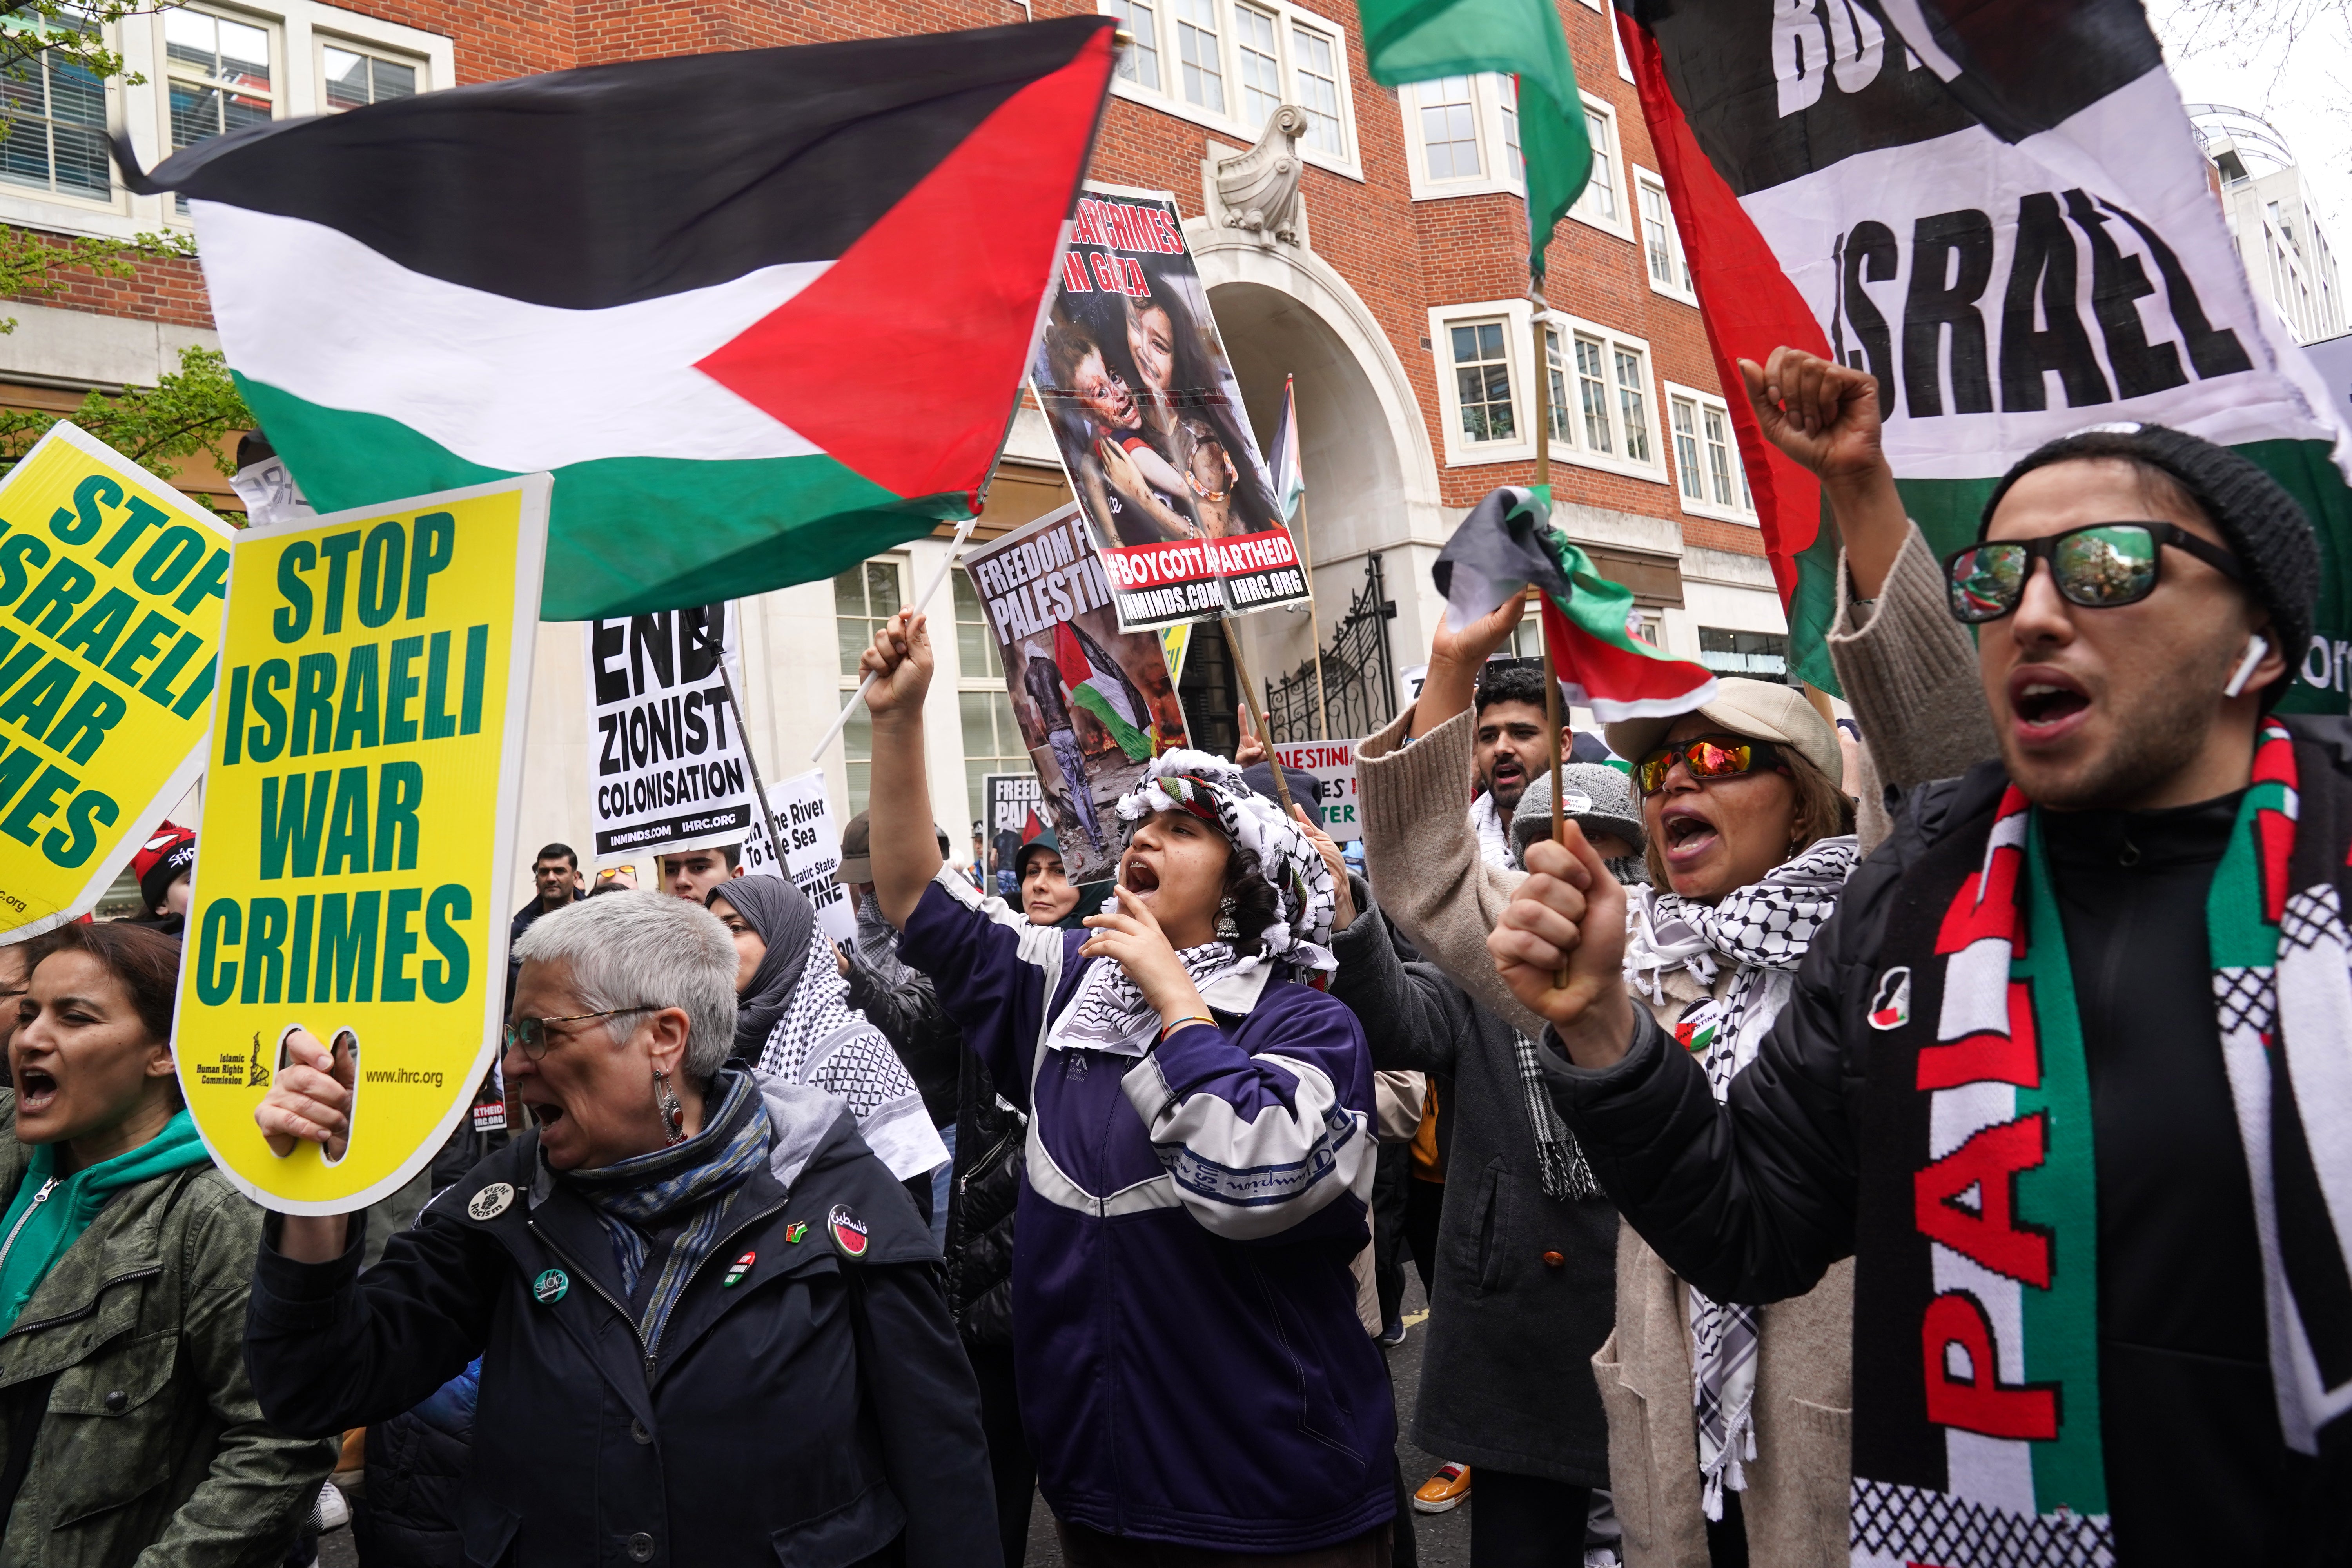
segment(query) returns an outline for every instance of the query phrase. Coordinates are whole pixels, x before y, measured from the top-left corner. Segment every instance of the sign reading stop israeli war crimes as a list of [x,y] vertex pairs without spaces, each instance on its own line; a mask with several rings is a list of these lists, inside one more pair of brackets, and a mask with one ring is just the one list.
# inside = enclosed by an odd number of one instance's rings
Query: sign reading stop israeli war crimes
[[1088,184],[1076,209],[1046,323],[1032,355],[1031,381],[1113,587],[1122,629],[1156,627],[1305,601],[1309,586],[1280,511],[1171,195]]
[[1314,775],[1322,786],[1318,808],[1322,828],[1335,842],[1348,842],[1362,837],[1358,793],[1354,740],[1278,743],[1270,748],[1274,756],[1286,769],[1295,769]]
[[856,935],[856,916],[851,900],[835,875],[841,863],[840,826],[826,792],[824,770],[817,769],[768,785],[769,812],[786,842],[780,872],[764,822],[756,816],[743,842],[741,866],[744,875],[787,875],[810,900],[824,933],[837,942],[852,942]]
[[[173,1040],[181,1086],[218,1166],[255,1201],[288,1213],[329,1214],[355,1210],[400,1187],[442,1144],[496,1054],[504,994],[524,732],[551,480],[537,474],[379,507],[257,527],[236,539],[222,640],[221,679]],[[252,1120],[297,1027],[351,1059],[354,1079],[350,1144],[336,1161],[312,1143],[274,1154]]]
[[93,908],[129,855],[151,835],[202,773],[233,530],[79,427],[60,422],[0,482],[0,935],[16,942],[74,920]]
[[991,633],[997,641],[1018,728],[1034,763],[1071,881],[1086,882],[1111,876],[1122,834],[1114,810],[1118,797],[1135,786],[1153,754],[1186,743],[1182,711],[1156,633],[1121,631],[1104,563],[1092,548],[1078,504],[1074,501],[964,555],[963,564],[979,594]]
[[601,864],[743,842],[760,811],[722,667],[734,662],[732,646],[739,633],[734,606],[723,601],[703,606],[585,622],[593,809],[592,858]]

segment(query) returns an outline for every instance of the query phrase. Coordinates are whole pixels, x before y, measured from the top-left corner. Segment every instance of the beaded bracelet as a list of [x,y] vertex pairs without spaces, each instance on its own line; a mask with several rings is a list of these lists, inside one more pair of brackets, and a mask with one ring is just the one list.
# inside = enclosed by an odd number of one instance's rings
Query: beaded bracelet
[[1186,1025],[1194,1023],[1204,1024],[1215,1028],[1215,1019],[1204,1015],[1185,1016],[1163,1026],[1158,1037],[1162,1043],[1175,1030]]

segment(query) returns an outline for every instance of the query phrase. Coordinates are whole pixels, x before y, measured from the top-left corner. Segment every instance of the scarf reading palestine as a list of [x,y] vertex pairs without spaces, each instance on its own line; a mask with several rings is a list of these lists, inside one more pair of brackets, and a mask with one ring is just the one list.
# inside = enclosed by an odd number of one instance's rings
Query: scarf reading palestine
[[[1981,829],[1966,828],[1930,848],[1914,868],[1928,894],[1897,905],[1867,1022],[1891,1038],[1869,1056],[1858,1219],[1854,1383],[1861,1394],[1854,1426],[1853,1563],[2111,1564],[2115,1560],[2100,1434],[2095,1163],[2087,1071],[2064,938],[2033,809],[2013,785]],[[2319,1428],[2352,1406],[2352,1287],[2345,1267],[2352,1220],[2352,940],[2344,922],[2352,793],[2328,752],[2271,720],[2261,730],[2252,779],[2209,896],[2206,916],[2222,1048],[2252,1190],[2262,1256],[2275,1402],[2288,1446],[2312,1454]]]
[[[1688,901],[1670,890],[1644,886],[1633,891],[1633,915],[1625,960],[1627,973],[1655,1000],[1664,1001],[1664,975],[1680,967],[1710,990],[1725,966],[1736,972],[1723,995],[1696,1001],[1675,1023],[1675,1038],[1699,1059],[1717,1101],[1724,1100],[1732,1079],[1754,1057],[1793,989],[1794,973],[1818,931],[1831,918],[1858,858],[1858,840],[1843,836],[1819,840],[1754,883],[1735,890],[1711,905]],[[1685,1288],[1693,1352],[1693,1396],[1706,1518],[1722,1519],[1724,1489],[1746,1490],[1744,1462],[1757,1458],[1754,1420],[1759,1323],[1755,1306],[1717,1302],[1694,1288]]]

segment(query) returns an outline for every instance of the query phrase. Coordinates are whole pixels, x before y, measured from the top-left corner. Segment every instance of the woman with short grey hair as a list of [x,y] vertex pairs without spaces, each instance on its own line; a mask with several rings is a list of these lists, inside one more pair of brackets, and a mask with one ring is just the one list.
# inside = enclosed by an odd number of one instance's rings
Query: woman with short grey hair
[[[246,1336],[263,1411],[289,1432],[330,1433],[406,1411],[481,1356],[472,1463],[462,1483],[460,1525],[471,1561],[565,1564],[618,1551],[631,1563],[753,1563],[814,1552],[827,1562],[955,1565],[997,1562],[992,1496],[973,1385],[940,1289],[928,1228],[839,1101],[820,1090],[728,1066],[736,1022],[737,948],[724,925],[698,904],[636,894],[583,901],[545,916],[525,934],[503,1068],[527,1130],[441,1195],[361,1279],[360,1237],[347,1216],[273,1216],[262,1247]],[[304,1139],[339,1149],[352,1116],[352,1070],[299,1031],[256,1122],[281,1152]]]

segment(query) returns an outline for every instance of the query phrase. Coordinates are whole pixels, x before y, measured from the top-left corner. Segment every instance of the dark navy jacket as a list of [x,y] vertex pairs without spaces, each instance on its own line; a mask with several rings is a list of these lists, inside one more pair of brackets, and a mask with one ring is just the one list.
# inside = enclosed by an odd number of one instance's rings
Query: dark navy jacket
[[[248,1312],[247,1355],[264,1415],[284,1431],[320,1435],[386,1419],[417,1405],[479,1354],[480,1387],[458,1521],[469,1563],[525,1568],[720,1568],[732,1564],[822,1568],[867,1563],[958,1568],[1000,1561],[976,1388],[944,1303],[936,1250],[903,1188],[865,1146],[841,1103],[815,1089],[772,1081],[761,1085],[777,1134],[771,1162],[731,1193],[727,1237],[692,1277],[651,1357],[622,1300],[611,1244],[590,1207],[539,1165],[535,1133],[487,1158],[387,1246],[381,1264],[358,1278],[359,1239],[334,1263],[299,1265],[263,1242]],[[863,1254],[851,1258],[829,1221],[840,1208],[866,1226]],[[754,1260],[731,1286],[725,1278],[745,1253]]]
[[1003,1094],[1031,1114],[1015,1241],[1013,1333],[1022,1411],[1045,1497],[1058,1517],[1100,1531],[1235,1553],[1288,1554],[1350,1540],[1393,1518],[1394,1410],[1381,1356],[1356,1315],[1351,1260],[1366,1243],[1375,1149],[1372,1067],[1356,1017],[1335,998],[1286,976],[1206,990],[1219,1025],[1181,1027],[1139,1060],[1093,1050],[1045,1048],[1042,1037],[1091,962],[1076,954],[1089,931],[1036,927],[949,871],[929,888],[905,927],[900,955],[928,974]]

